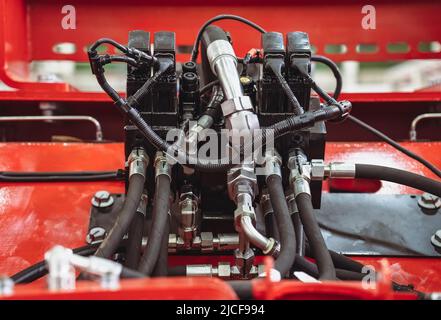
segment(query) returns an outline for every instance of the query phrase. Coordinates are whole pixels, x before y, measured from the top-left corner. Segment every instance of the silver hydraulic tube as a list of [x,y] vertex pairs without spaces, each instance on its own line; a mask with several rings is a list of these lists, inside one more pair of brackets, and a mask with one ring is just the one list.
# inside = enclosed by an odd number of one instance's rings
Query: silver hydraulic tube
[[275,244],[275,240],[271,238],[268,238],[259,233],[254,226],[252,220],[250,216],[241,216],[241,227],[248,240],[255,246],[260,249],[261,249],[264,254],[268,254],[272,251]]
[[227,129],[246,130],[251,131],[260,127],[258,119],[253,110],[253,106],[250,98],[244,94],[237,69],[237,59],[234,51],[229,41],[221,38],[210,43],[207,48],[207,57],[211,68],[214,74],[218,77],[226,99],[221,105]]

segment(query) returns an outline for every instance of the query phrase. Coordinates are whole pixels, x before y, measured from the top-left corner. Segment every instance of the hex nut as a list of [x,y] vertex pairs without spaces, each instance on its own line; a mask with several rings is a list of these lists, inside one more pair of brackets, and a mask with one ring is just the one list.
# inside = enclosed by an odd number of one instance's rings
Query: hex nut
[[91,201],[91,204],[95,207],[100,209],[104,209],[108,208],[112,206],[114,202],[114,200],[113,196],[111,196],[109,192],[105,190],[101,190],[96,192]]

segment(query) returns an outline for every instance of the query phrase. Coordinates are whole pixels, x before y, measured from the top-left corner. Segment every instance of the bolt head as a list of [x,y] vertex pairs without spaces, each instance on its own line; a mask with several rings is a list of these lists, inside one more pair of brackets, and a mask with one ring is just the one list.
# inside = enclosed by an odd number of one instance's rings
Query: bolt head
[[100,242],[104,239],[106,235],[106,231],[104,228],[100,227],[95,227],[91,229],[90,229],[88,234],[86,237],[86,241],[88,244],[92,244]]
[[441,249],[441,229],[439,230],[437,230],[431,238],[431,244],[437,248]]
[[421,196],[418,200],[418,204],[421,208],[431,210],[436,210],[440,208],[441,206],[441,198],[429,193],[425,193],[421,195]]
[[97,208],[108,208],[113,205],[114,201],[114,199],[110,194],[108,191],[102,190],[97,192],[96,192],[91,201],[92,205]]

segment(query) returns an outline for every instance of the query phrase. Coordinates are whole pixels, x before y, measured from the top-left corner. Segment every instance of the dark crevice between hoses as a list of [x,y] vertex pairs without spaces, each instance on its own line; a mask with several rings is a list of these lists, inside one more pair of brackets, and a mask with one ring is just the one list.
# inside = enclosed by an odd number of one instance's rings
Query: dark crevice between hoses
[[114,224],[96,252],[95,255],[99,257],[110,258],[115,252],[127,231],[128,231],[130,224],[137,210],[144,188],[145,177],[140,174],[133,174],[129,179],[129,185],[122,209],[119,213]]
[[296,250],[296,238],[288,207],[285,199],[281,176],[276,175],[269,175],[266,180],[271,203],[277,224],[277,228],[280,236],[280,242],[281,248],[280,253],[275,262],[274,268],[279,271],[282,277],[284,277],[288,274],[290,269],[294,262]]
[[144,229],[144,222],[145,218],[143,212],[136,212],[135,216],[131,223],[129,230],[127,243],[126,256],[126,260],[125,265],[129,268],[133,269],[137,269],[141,255],[142,241]]
[[336,278],[335,268],[332,259],[330,255],[313,211],[310,194],[305,193],[301,193],[296,196],[296,201],[299,211],[301,221],[303,225],[306,236],[311,249],[312,256],[316,261],[318,267],[320,280],[335,280]]
[[153,205],[152,220],[152,225],[149,234],[149,239],[143,255],[141,258],[138,270],[148,276],[152,274],[159,257],[162,245],[163,239],[166,229],[166,225],[168,221],[168,215],[170,204],[170,177],[166,175],[162,174],[156,177],[156,186]]

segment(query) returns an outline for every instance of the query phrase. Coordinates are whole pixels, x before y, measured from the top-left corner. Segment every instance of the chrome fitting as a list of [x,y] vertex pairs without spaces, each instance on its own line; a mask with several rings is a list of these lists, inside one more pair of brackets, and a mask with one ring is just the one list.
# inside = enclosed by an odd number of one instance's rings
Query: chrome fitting
[[268,254],[274,257],[278,256],[280,252],[280,244],[276,240],[272,238],[268,238],[261,234],[256,230],[254,226],[254,222],[251,217],[246,215],[242,215],[240,220],[240,224],[241,232],[243,232],[245,236],[253,245],[262,250],[263,253],[267,255]]
[[135,148],[130,154],[128,158],[129,176],[130,177],[135,174],[139,174],[145,178],[146,174],[147,167],[149,162],[149,158],[147,154],[143,148]]
[[229,170],[227,174],[227,183],[229,198],[237,203],[237,197],[239,193],[249,193],[253,199],[258,193],[257,178],[253,166],[242,165],[240,166]]
[[335,162],[329,164],[325,166],[324,171],[324,175],[325,177],[334,178],[355,178],[355,164],[351,163]]
[[230,130],[234,129],[236,130],[245,131],[246,134],[251,134],[254,129],[259,129],[260,127],[257,115],[253,111],[253,106],[251,100],[248,96],[242,96],[224,101],[221,105],[222,111],[225,118],[225,127]]
[[314,181],[319,181],[324,180],[325,176],[325,165],[323,160],[319,159],[312,159],[310,163],[311,169],[311,180]]
[[266,179],[268,179],[268,177],[272,175],[276,175],[280,177],[282,177],[281,170],[282,160],[279,154],[274,150],[268,150],[265,152],[264,161],[264,170]]
[[171,181],[171,166],[168,161],[167,157],[165,153],[161,151],[158,151],[155,156],[154,166],[155,168],[155,178],[156,178],[161,175],[165,175],[169,177]]
[[310,187],[309,184],[311,180],[311,165],[303,154],[300,153],[290,157],[288,161],[288,166],[290,169],[290,175],[289,180],[293,190],[295,197],[302,193],[306,193],[311,195]]
[[286,200],[288,205],[289,211],[291,216],[295,214],[299,213],[299,211],[295,200],[295,196],[292,192],[286,196]]
[[185,248],[191,248],[193,239],[196,237],[197,227],[197,214],[199,210],[199,200],[197,196],[192,192],[181,193],[179,205],[180,211],[180,216],[179,235],[183,240]]

